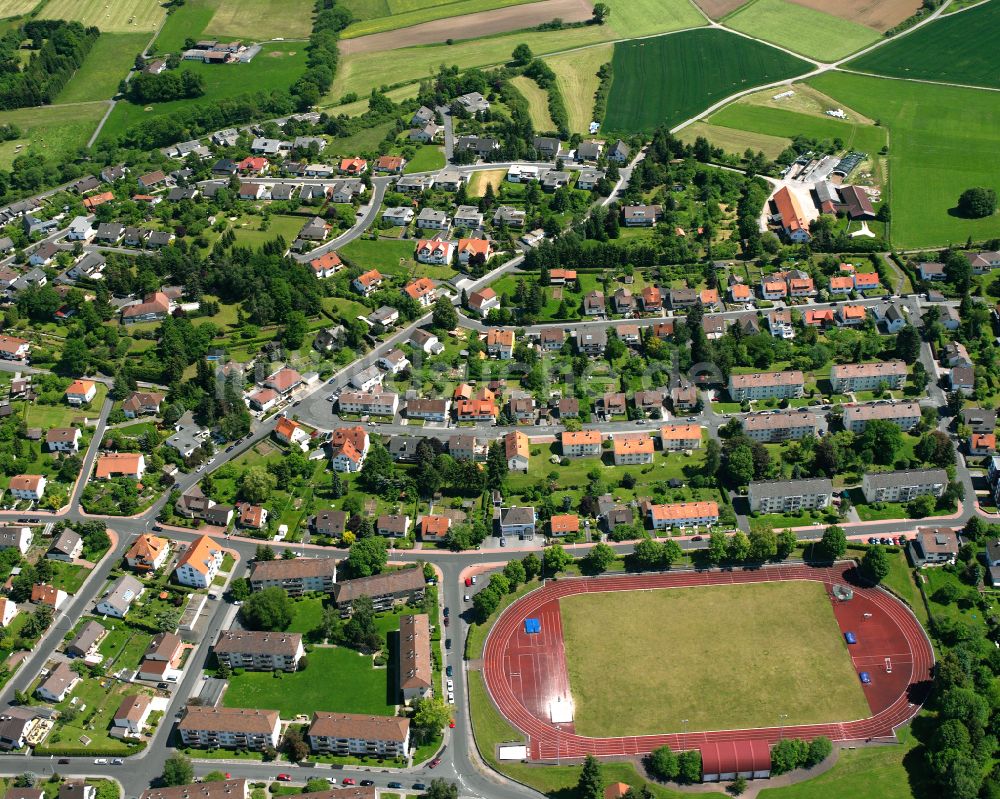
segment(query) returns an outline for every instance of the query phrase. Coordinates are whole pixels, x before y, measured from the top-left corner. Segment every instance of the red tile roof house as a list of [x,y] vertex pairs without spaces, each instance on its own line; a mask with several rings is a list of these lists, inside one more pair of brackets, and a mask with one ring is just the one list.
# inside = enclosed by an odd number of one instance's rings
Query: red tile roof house
[[412,299],[416,300],[421,307],[427,307],[433,304],[436,298],[436,288],[432,280],[426,277],[421,277],[405,286],[404,290]]
[[392,174],[401,174],[407,160],[401,156],[395,155],[385,155],[380,157],[375,161],[374,170],[378,172],[384,172]]
[[352,283],[354,290],[366,297],[382,286],[383,277],[378,271],[373,269],[366,272],[358,276]]
[[992,433],[974,433],[970,436],[969,443],[969,455],[993,455],[996,451],[996,436]]
[[69,405],[79,406],[88,403],[93,400],[96,394],[96,385],[93,381],[87,380],[79,379],[72,382],[65,392],[65,396]]
[[857,290],[862,291],[879,289],[880,285],[879,277],[876,272],[869,272],[863,273],[859,272],[854,274],[854,285]]
[[469,310],[485,317],[491,309],[500,307],[500,302],[499,298],[494,290],[490,288],[485,288],[480,291],[475,291],[468,295],[468,304]]
[[310,265],[316,278],[326,278],[331,276],[343,268],[343,264],[337,253],[330,251],[310,261]]
[[459,240],[458,247],[458,259],[461,264],[466,265],[473,259],[477,259],[482,258],[482,262],[486,262],[492,257],[493,253],[491,242],[485,239],[471,238],[464,238]]
[[443,541],[447,539],[450,529],[452,523],[450,518],[445,516],[429,515],[425,515],[420,519],[419,526],[421,539],[427,541]]
[[142,302],[124,307],[122,311],[121,320],[124,324],[162,320],[169,314],[171,306],[170,300],[164,292],[158,291],[145,296]]
[[265,412],[274,406],[279,397],[277,392],[269,388],[265,388],[256,391],[250,394],[247,399],[250,407],[261,412]]
[[451,241],[436,239],[422,239],[417,242],[415,257],[418,262],[432,264],[450,264],[455,246]]
[[158,414],[162,403],[164,399],[164,395],[156,392],[142,392],[136,391],[129,395],[123,403],[122,408],[124,415],[130,419],[141,415],[154,414]]
[[9,493],[16,499],[21,500],[38,501],[42,499],[47,481],[44,475],[25,475],[12,476],[9,482]]
[[241,174],[246,174],[263,175],[267,172],[269,165],[269,161],[267,158],[258,156],[251,156],[244,159],[238,163],[238,169]]
[[339,166],[339,171],[344,174],[357,176],[363,174],[367,169],[367,161],[358,157],[341,159]]
[[264,387],[269,388],[273,390],[282,396],[287,396],[297,387],[302,384],[302,377],[297,371],[288,367],[284,367],[273,374],[264,381]]
[[29,341],[11,336],[0,335],[0,358],[11,360],[21,360],[27,357],[30,346]]
[[136,480],[141,480],[145,471],[145,463],[143,453],[109,453],[98,457],[94,475],[98,480],[120,477],[129,477]]

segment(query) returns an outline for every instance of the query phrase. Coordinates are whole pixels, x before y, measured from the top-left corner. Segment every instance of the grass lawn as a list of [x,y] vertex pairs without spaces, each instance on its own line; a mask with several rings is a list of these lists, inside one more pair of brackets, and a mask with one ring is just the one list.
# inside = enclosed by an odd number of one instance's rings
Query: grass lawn
[[205,83],[205,94],[196,100],[179,100],[144,106],[123,102],[117,103],[101,134],[103,140],[114,139],[131,126],[147,119],[170,114],[193,104],[218,100],[253,91],[265,91],[275,89],[287,89],[305,71],[306,57],[304,46],[300,43],[277,42],[264,45],[260,53],[248,64],[215,65],[189,61],[183,63],[182,70],[190,70],[203,76]]
[[[332,116],[345,115],[350,117],[365,114],[369,110],[370,100],[367,96],[361,99],[342,104],[325,104],[319,107]],[[384,94],[391,100],[396,103],[416,97],[419,91],[419,85],[415,83],[389,90]]]
[[146,33],[102,33],[82,64],[56,98],[56,103],[62,103],[109,100],[117,93],[120,81],[125,78],[134,63],[135,54],[141,52],[151,37]]
[[790,137],[775,136],[716,125],[698,121],[682,129],[678,134],[682,141],[692,144],[700,136],[729,153],[742,156],[748,147],[755,152],[762,151],[768,158],[775,159],[791,142]]
[[189,37],[198,39],[214,16],[219,0],[188,0],[183,5],[174,9],[163,24],[151,50],[158,53],[179,52],[183,49],[183,43]]
[[51,583],[56,589],[61,589],[69,594],[74,594],[78,591],[89,574],[91,570],[81,565],[52,561],[54,575]]
[[492,169],[488,170],[480,170],[473,173],[469,181],[468,192],[469,196],[474,197],[480,197],[484,196],[488,185],[493,185],[494,191],[498,190],[505,177],[506,173],[506,169]]
[[23,138],[0,143],[0,167],[9,169],[15,157],[33,150],[46,155],[58,155],[84,147],[108,107],[103,101],[70,106],[46,106],[34,108],[26,108],[0,112],[0,124],[13,124],[18,126],[24,134]]
[[594,96],[599,84],[598,71],[602,65],[611,61],[613,52],[613,45],[605,44],[574,52],[554,56],[545,60],[556,74],[556,84],[561,92],[568,115],[570,133],[586,134],[593,118]]
[[1000,159],[995,158],[996,132],[1000,127],[1000,105],[994,92],[907,82],[838,73],[820,76],[810,81],[816,88],[881,121],[889,129],[892,219],[890,237],[895,247],[915,247],[944,245],[971,237],[980,240],[995,236],[998,228],[997,217],[972,220],[952,216],[959,194],[970,186],[1000,186]]
[[294,616],[292,622],[287,629],[288,632],[295,632],[305,634],[310,632],[318,627],[322,620],[323,600],[312,596],[294,600]]
[[229,687],[224,697],[224,706],[272,709],[279,710],[284,719],[300,714],[311,714],[316,708],[328,711],[382,715],[395,715],[395,704],[389,698],[390,691],[395,694],[395,687],[389,685],[391,669],[373,669],[370,658],[345,647],[330,648],[316,647],[308,655],[309,665],[305,671],[274,677],[271,672],[247,672],[231,678]]
[[880,38],[879,32],[866,26],[801,5],[783,0],[753,0],[725,19],[725,24],[734,29],[774,43],[807,56],[828,61],[836,60],[858,50]]
[[[524,737],[501,716],[490,699],[480,671],[473,671],[468,674],[472,723],[477,746],[482,757],[495,770],[552,797],[566,797],[576,795],[581,766],[553,766],[537,767],[521,763],[497,761],[496,753],[497,745],[506,742],[524,742]],[[605,783],[623,782],[632,786],[639,791],[648,786],[656,799],[681,799],[689,794],[674,791],[655,783],[646,783],[631,762],[602,762],[602,775]],[[725,794],[713,792],[698,795],[710,799],[720,799]]]
[[307,39],[311,31],[314,0],[231,0],[216,0],[217,10],[205,29],[205,33],[224,38],[230,37],[257,40],[262,39],[262,32],[266,32],[266,39]]
[[[560,602],[577,733],[596,736],[681,732],[681,717],[688,717],[690,731],[773,726],[780,710],[786,712],[789,724],[826,722],[865,717],[871,713],[842,640],[822,584],[803,581],[569,596]],[[745,690],[748,675],[753,675],[754,691]],[[613,661],[619,665],[612,671],[606,666]]]
[[52,427],[66,427],[71,426],[73,420],[81,417],[94,418],[99,416],[108,389],[105,384],[97,383],[97,392],[89,407],[85,409],[64,404],[56,405],[47,405],[32,403],[27,406],[25,413],[25,424],[30,427],[40,427],[46,430]]
[[0,0],[0,17],[5,18],[25,14],[34,9],[38,4],[37,0]]
[[913,790],[913,770],[903,765],[916,744],[908,726],[898,729],[897,734],[902,746],[875,747],[841,750],[836,764],[828,771],[816,777],[797,784],[779,788],[765,788],[757,795],[761,799],[828,799],[832,797],[851,797],[855,799],[912,799],[917,796],[933,795]]
[[396,240],[384,239],[376,240],[357,238],[338,251],[341,256],[368,269],[375,268],[384,274],[403,275],[418,266],[413,257],[416,242],[412,240]]
[[884,586],[906,601],[922,624],[927,625],[928,621],[926,609],[905,554],[902,550],[895,552],[889,552],[888,557],[890,565],[890,572],[882,582]]
[[511,84],[527,99],[529,114],[534,128],[538,131],[553,131],[557,129],[549,113],[548,104],[549,96],[547,90],[543,89],[532,79],[524,76],[519,76],[512,79]]
[[163,19],[165,12],[164,5],[156,0],[50,0],[44,6],[39,14],[40,19],[62,19],[81,22],[85,26],[96,26],[103,32],[121,32],[154,31]]
[[909,35],[903,36],[849,63],[848,67],[863,71],[892,76],[993,87],[1000,87],[1000,71],[997,67],[996,57],[984,58],[976,53],[996,53],[1000,43],[1000,3],[988,2],[960,14],[941,18]]
[[264,218],[254,216],[243,220],[244,226],[234,226],[232,229],[235,235],[237,244],[257,248],[281,235],[289,245],[297,236],[300,229],[308,221],[306,217],[276,214],[269,216],[267,230],[263,230]]
[[720,30],[694,30],[637,42],[623,42],[615,45],[613,64],[614,72],[604,130],[627,132],[650,131],[661,124],[674,125],[734,92],[808,71],[810,65],[795,57],[764,44]]
[[[54,731],[36,751],[40,755],[48,754],[49,746],[59,750],[77,750],[81,755],[95,750],[106,754],[119,753],[128,753],[132,747],[126,743],[112,738],[106,733],[123,697],[128,694],[136,694],[141,692],[130,686],[127,688],[116,681],[92,677],[82,680],[68,697],[56,706],[62,712],[72,708],[78,711],[76,718],[68,723],[58,723]],[[84,736],[90,738],[90,743],[85,746],[79,739]],[[92,720],[86,721],[95,708],[100,708]]]
[[429,145],[418,147],[412,159],[407,162],[404,168],[404,174],[438,170],[442,169],[445,165],[444,153],[441,147]]

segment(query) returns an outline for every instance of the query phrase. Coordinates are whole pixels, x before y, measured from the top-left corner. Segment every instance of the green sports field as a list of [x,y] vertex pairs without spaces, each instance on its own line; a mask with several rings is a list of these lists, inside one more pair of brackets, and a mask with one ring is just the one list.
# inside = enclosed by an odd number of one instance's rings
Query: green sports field
[[962,191],[973,186],[1000,186],[1000,161],[997,157],[997,132],[1000,128],[1000,96],[995,92],[918,83],[839,73],[828,73],[808,81],[814,87],[866,115],[880,120],[889,130],[890,203],[892,210],[891,237],[894,247],[907,248],[942,246],[968,239],[981,240],[995,237],[1000,229],[1000,217],[973,220],[960,218],[951,214]]
[[871,714],[822,583],[808,581],[782,582],[575,595],[560,600],[568,672],[575,709],[575,730],[580,735],[599,737],[692,731],[776,726],[781,713],[788,725],[863,719]]
[[123,32],[154,31],[163,19],[165,14],[164,6],[155,0],[49,0],[38,16],[44,19],[63,19],[73,21],[78,21],[87,26],[96,26],[103,32]]
[[1000,87],[1000,0],[993,0],[985,4],[951,15],[943,17],[905,36],[901,36],[885,45],[849,63],[848,67],[862,71],[891,76],[992,87]]
[[604,127],[607,131],[649,132],[661,125],[672,126],[695,115],[714,103],[736,92],[808,72],[810,66],[802,60],[769,46],[719,30],[699,29],[645,40],[615,44],[613,63],[614,73]]
[[148,32],[133,33],[102,33],[88,54],[82,66],[77,70],[56,99],[57,103],[81,102],[112,99],[118,91],[120,81],[125,78],[134,63],[136,55],[142,52],[151,37]]
[[724,24],[734,29],[779,45],[812,58],[827,61],[832,61],[850,54],[879,39],[880,33],[863,25],[784,0],[753,0],[725,19]]

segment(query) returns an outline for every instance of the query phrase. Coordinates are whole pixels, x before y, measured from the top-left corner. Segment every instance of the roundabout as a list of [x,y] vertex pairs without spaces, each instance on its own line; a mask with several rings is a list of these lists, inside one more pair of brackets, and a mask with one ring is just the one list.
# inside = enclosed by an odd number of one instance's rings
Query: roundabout
[[[894,729],[917,714],[929,687],[935,656],[923,628],[905,605],[883,589],[858,586],[852,579],[853,563],[818,568],[794,564],[735,571],[673,572],[552,580],[516,601],[499,616],[486,641],[482,669],[487,691],[503,716],[525,736],[529,760],[548,761],[592,755],[611,757],[639,756],[666,744],[676,752],[738,741],[776,742],[783,737],[845,741],[894,736]],[[740,680],[765,687],[790,669],[796,672],[783,696],[752,693]],[[693,632],[679,624],[699,608],[712,609]],[[726,594],[731,586],[730,611],[713,602]],[[742,632],[754,645],[734,640]],[[602,604],[613,610],[602,617]],[[762,638],[762,630],[776,633]]]

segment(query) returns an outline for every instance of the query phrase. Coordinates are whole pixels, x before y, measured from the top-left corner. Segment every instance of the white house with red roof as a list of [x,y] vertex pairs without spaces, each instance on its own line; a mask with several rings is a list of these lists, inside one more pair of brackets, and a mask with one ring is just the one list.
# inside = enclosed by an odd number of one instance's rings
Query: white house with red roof
[[459,240],[458,247],[458,258],[460,263],[464,265],[469,263],[471,259],[481,257],[483,262],[488,261],[494,255],[490,241],[486,239],[472,238],[464,238]]
[[372,269],[356,277],[352,283],[354,290],[366,297],[381,287],[383,280],[383,276],[377,270]]
[[418,262],[432,264],[445,265],[450,263],[456,246],[450,241],[437,239],[419,239],[416,249],[415,257]]
[[339,165],[339,171],[343,174],[358,176],[367,171],[368,166],[366,160],[359,157],[346,158],[341,159]]
[[303,427],[297,422],[286,417],[282,417],[278,422],[274,430],[274,434],[277,439],[288,445],[293,445],[306,443],[309,439],[309,435]]
[[310,261],[310,266],[315,276],[320,279],[331,277],[343,268],[343,264],[337,253],[330,251]]
[[45,475],[25,475],[12,476],[9,483],[9,493],[15,498],[21,500],[38,501],[42,499],[47,481]]
[[272,389],[268,388],[262,388],[250,394],[247,398],[249,406],[255,410],[265,412],[271,409],[275,404],[279,398],[278,393]]
[[468,295],[468,304],[469,310],[483,317],[487,315],[491,309],[500,307],[500,300],[495,291],[491,288],[487,287],[479,291],[475,291]]
[[359,472],[369,451],[370,443],[367,431],[361,426],[340,428],[335,430],[331,440],[331,468],[338,472]]
[[296,388],[301,385],[303,381],[301,376],[297,371],[286,366],[276,372],[267,378],[263,384],[265,388],[269,388],[275,391],[278,395],[283,397],[288,395]]
[[421,307],[427,307],[433,304],[436,298],[436,287],[432,280],[426,277],[421,277],[416,280],[406,285],[404,289],[409,296],[418,302]]
[[70,405],[79,406],[88,403],[93,400],[96,394],[96,385],[93,381],[81,379],[78,379],[73,381],[66,390],[65,395],[67,401]]
[[22,360],[28,356],[30,345],[28,341],[23,339],[4,335],[0,335],[0,358],[8,360]]

